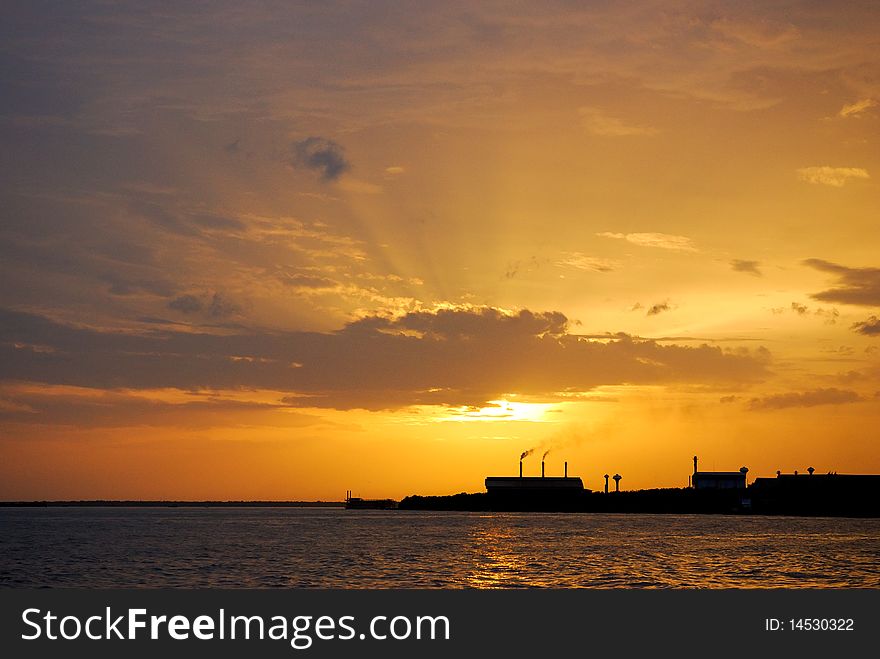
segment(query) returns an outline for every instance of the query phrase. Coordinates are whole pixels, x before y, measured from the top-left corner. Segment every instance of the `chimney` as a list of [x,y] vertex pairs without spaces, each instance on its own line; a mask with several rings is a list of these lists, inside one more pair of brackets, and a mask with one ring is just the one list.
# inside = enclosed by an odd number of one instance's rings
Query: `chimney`
[[605,483],[605,489],[604,487],[605,494],[608,494],[609,488],[609,484],[608,479],[609,481],[609,476],[607,473],[604,475]]
[[698,471],[698,459],[696,455],[693,457],[694,469],[694,473],[695,475]]
[[522,478],[522,460],[520,460],[519,465],[519,477]]
[[541,466],[541,477],[544,478],[545,474],[545,464],[543,460],[542,459]]
[[567,477],[567,462],[568,461],[564,462],[564,477],[568,478]]

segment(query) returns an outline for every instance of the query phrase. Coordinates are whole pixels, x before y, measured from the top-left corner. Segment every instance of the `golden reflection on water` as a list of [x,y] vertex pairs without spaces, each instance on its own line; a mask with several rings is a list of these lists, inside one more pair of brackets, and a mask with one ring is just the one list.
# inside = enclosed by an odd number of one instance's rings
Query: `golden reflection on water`
[[466,586],[476,588],[491,588],[508,587],[519,580],[519,576],[525,571],[526,562],[522,553],[513,551],[511,547],[514,540],[511,528],[492,523],[491,518],[487,518],[490,522],[489,526],[474,529],[471,535],[472,567],[466,579]]
[[[458,585],[471,588],[520,588],[543,587],[568,588],[693,588],[852,587],[852,574],[842,566],[861,567],[861,555],[877,546],[876,523],[851,533],[816,532],[825,522],[789,520],[775,524],[769,519],[654,516],[625,516],[484,514],[473,516],[468,538],[468,551],[462,553],[462,563],[454,569],[460,573]],[[873,584],[879,583],[876,569],[866,571],[862,578]]]

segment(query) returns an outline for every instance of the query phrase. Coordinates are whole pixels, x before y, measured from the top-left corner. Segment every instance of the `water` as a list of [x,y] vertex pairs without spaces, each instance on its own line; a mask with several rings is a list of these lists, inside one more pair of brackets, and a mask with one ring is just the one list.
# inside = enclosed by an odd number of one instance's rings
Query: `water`
[[527,587],[586,588],[795,588],[880,587],[880,520],[762,517],[427,512],[276,508],[60,508],[32,509],[0,508],[0,587],[144,587],[515,588]]

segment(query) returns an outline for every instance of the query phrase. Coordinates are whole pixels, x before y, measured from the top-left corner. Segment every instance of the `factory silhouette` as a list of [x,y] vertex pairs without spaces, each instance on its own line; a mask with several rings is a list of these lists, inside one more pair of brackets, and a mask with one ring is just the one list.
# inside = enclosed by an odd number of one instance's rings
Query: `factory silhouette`
[[[711,514],[750,514],[872,517],[880,517],[880,475],[820,474],[811,466],[806,474],[777,472],[775,478],[758,477],[748,484],[748,468],[744,466],[734,471],[699,471],[698,456],[693,456],[693,472],[689,474],[687,487],[626,491],[620,489],[621,474],[605,474],[603,491],[593,491],[584,487],[582,478],[568,475],[568,462],[564,463],[563,476],[547,476],[543,457],[541,463],[541,476],[524,476],[522,461],[531,452],[525,452],[520,456],[518,476],[486,476],[485,492],[444,496],[409,496],[398,503],[389,499],[367,500],[352,497],[347,493],[346,508],[396,508],[414,510],[513,511]],[[615,484],[609,488],[609,479]]]

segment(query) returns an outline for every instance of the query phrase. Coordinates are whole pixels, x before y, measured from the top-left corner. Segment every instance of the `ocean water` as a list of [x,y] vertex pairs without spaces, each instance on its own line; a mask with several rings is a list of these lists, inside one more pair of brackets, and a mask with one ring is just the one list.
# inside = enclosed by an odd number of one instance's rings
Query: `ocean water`
[[841,587],[880,588],[880,519],[707,516],[423,512],[407,511],[350,511],[334,508],[0,508],[0,587],[455,588],[836,588]]

